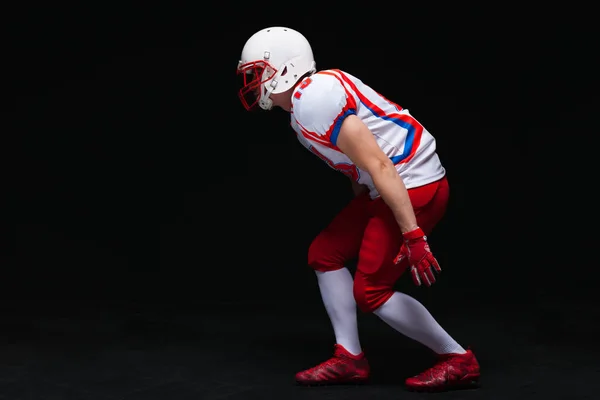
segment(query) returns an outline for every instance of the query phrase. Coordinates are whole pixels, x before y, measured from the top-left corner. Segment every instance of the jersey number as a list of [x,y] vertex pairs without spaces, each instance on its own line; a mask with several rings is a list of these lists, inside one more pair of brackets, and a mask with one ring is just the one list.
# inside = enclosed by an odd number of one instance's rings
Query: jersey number
[[322,154],[311,145],[309,148],[310,151],[321,159],[330,167],[342,173],[354,181],[358,182],[359,178],[360,178],[360,174],[356,166],[352,164],[346,163],[338,163],[336,164]]
[[309,77],[307,77],[298,87],[294,95],[295,98],[299,100],[302,95],[302,91],[311,83],[312,83],[312,79]]

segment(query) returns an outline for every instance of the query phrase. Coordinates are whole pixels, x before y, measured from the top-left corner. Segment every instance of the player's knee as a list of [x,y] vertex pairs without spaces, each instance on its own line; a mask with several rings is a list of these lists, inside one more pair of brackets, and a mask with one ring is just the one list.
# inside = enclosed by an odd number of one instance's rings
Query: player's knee
[[309,248],[308,253],[308,265],[313,269],[320,272],[325,272],[338,270],[344,267],[344,263],[340,260],[336,260],[334,256],[332,256],[331,252],[327,251],[327,247],[317,238],[312,243]]
[[367,299],[366,292],[364,287],[359,280],[355,279],[353,287],[353,293],[356,304],[359,309],[364,312],[370,312]]
[[392,296],[393,292],[392,288],[384,287],[386,286],[367,285],[364,280],[359,277],[354,278],[353,292],[355,301],[358,307],[362,312],[369,313],[373,312],[379,308],[382,305]]

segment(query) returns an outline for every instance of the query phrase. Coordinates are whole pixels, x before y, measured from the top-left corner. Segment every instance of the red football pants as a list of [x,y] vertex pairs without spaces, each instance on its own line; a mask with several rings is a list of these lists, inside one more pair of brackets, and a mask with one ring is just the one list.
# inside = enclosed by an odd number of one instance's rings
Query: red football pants
[[[324,272],[342,269],[348,261],[358,258],[357,268],[354,278],[354,297],[359,308],[365,312],[372,312],[385,303],[393,294],[393,286],[408,267],[407,260],[397,265],[393,261],[400,249],[402,242],[402,237],[400,229],[391,210],[380,197],[372,201],[367,193],[363,193],[352,200],[313,241],[308,252],[308,264],[315,270]],[[449,196],[449,186],[446,177],[440,180],[408,191],[418,224],[426,234],[430,233],[445,213]]]

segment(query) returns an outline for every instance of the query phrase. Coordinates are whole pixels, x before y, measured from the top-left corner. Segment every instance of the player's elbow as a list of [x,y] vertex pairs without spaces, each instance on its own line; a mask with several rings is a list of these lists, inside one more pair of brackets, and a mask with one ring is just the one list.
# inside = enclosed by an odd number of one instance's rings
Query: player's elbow
[[367,168],[367,172],[374,178],[379,177],[389,176],[390,175],[397,174],[397,170],[390,159],[381,157],[374,160],[370,163]]

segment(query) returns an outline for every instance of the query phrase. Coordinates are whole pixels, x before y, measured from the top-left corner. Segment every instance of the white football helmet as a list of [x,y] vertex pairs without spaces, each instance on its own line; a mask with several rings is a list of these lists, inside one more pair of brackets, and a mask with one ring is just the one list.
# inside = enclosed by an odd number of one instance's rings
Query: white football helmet
[[317,70],[311,46],[305,37],[295,30],[284,27],[271,27],[260,30],[249,38],[243,48],[241,58],[238,64],[237,72],[243,76],[243,86],[239,92],[240,99],[247,110],[252,109],[257,103],[263,110],[270,110],[272,106],[271,93],[281,93],[293,87],[299,79],[308,73],[313,73]]

